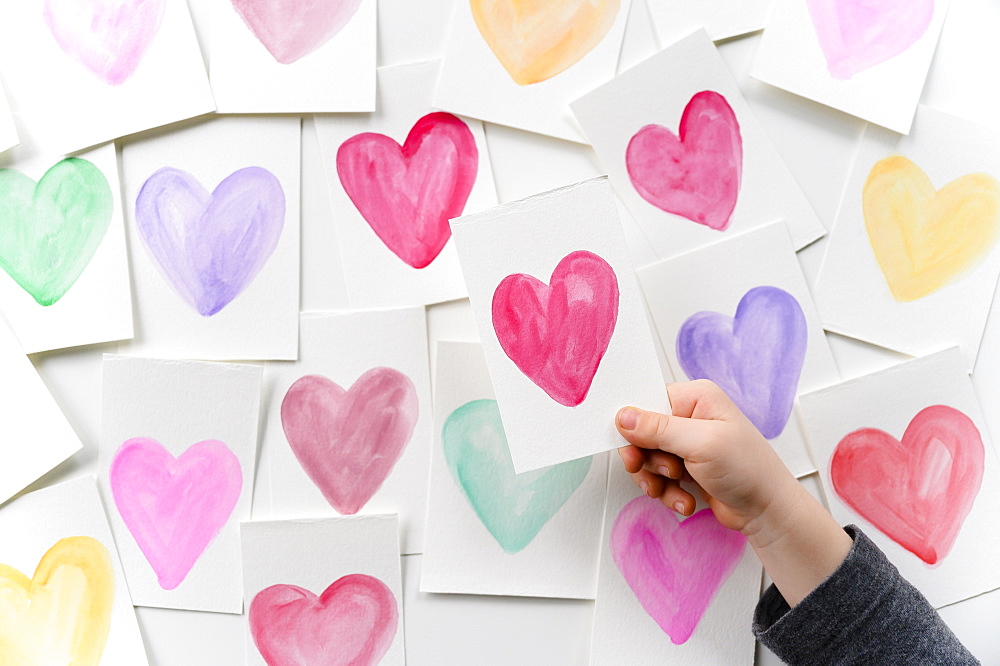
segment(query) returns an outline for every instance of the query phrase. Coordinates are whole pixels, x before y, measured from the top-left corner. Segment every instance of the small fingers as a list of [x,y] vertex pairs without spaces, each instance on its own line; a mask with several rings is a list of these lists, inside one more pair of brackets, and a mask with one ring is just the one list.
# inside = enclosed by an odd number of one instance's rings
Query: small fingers
[[618,451],[623,462],[626,472],[633,474],[637,473],[644,465],[646,459],[642,450],[630,445],[628,446],[620,447]]
[[639,471],[630,475],[634,483],[648,496],[652,498],[658,498],[663,494],[665,485],[670,481],[659,475],[651,472],[645,469],[640,469]]
[[668,415],[626,406],[617,413],[616,424],[619,432],[627,441],[635,446],[646,449],[659,449],[676,455],[685,459],[690,459],[710,435],[715,422]]
[[681,487],[679,481],[671,479],[667,479],[662,492],[659,496],[661,502],[667,507],[684,516],[689,516],[694,513],[696,505],[696,500],[692,495]]
[[[648,470],[667,478],[674,479],[682,479],[685,473],[685,468],[683,460],[677,456],[671,453],[667,453],[656,449],[644,450],[644,467]],[[639,451],[643,450],[632,447]]]

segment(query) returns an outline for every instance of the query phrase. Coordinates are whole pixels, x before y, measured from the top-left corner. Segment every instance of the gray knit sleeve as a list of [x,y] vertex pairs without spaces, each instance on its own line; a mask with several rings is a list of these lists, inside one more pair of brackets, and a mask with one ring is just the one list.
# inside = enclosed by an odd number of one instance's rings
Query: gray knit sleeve
[[979,664],[960,642],[920,592],[907,582],[879,549],[854,525],[844,528],[855,542],[845,560],[835,572],[792,610],[772,584],[766,591],[755,609],[753,630],[758,640],[789,664]]

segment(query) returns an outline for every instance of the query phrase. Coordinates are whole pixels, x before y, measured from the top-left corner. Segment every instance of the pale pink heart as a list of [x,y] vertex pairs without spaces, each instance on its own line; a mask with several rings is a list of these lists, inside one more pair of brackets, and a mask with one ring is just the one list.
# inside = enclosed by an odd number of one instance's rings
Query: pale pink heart
[[362,0],[232,0],[233,6],[256,37],[279,63],[290,64],[320,48],[342,30],[358,10]]
[[132,76],[157,33],[163,17],[166,0],[45,0],[43,11],[44,19],[60,48],[110,85],[120,85]]
[[229,519],[242,493],[243,475],[239,459],[223,442],[207,440],[196,443],[176,458],[157,441],[150,438],[132,438],[123,443],[110,464],[109,480],[115,504],[125,524],[157,576],[160,586],[167,590],[175,589],[185,578],[205,550]]

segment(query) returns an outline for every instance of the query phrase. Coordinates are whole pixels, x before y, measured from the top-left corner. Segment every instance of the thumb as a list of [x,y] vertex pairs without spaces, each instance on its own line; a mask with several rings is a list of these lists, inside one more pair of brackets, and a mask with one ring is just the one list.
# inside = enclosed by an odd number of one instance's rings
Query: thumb
[[675,454],[684,459],[693,458],[698,450],[702,449],[706,441],[711,435],[712,422],[703,420],[668,415],[629,406],[621,409],[616,416],[616,425],[619,432],[629,443],[637,447],[647,449],[656,449]]

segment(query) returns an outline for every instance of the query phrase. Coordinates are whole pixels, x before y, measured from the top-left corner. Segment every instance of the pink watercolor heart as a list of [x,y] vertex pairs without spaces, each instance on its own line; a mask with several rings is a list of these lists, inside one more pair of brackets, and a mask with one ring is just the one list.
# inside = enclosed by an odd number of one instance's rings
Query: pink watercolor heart
[[643,608],[676,645],[683,644],[690,638],[711,602],[741,560],[746,544],[745,538],[738,532],[727,528],[718,523],[710,509],[701,510],[682,522],[657,499],[641,496],[630,501],[619,513],[611,530],[610,543],[614,561]]
[[43,17],[60,48],[110,85],[120,85],[133,74],[158,31],[164,14],[165,0],[44,0]]
[[391,647],[398,625],[398,606],[392,591],[376,577],[360,574],[350,574],[335,581],[318,597],[311,592],[297,586],[280,584],[266,588],[255,596],[249,607],[249,624],[252,637],[261,655],[270,666],[300,666],[304,664],[320,666],[364,666],[377,664]]
[[934,16],[935,0],[807,0],[809,11],[831,75],[838,79],[849,79],[858,73],[890,59],[906,51],[924,35]]
[[602,359],[607,350],[617,322],[619,299],[617,276],[611,266],[601,257],[586,251],[575,251],[563,258],[553,271],[549,286],[530,275],[516,274],[506,276],[495,289],[492,302],[492,322],[498,341],[506,354],[524,374],[554,400],[565,406],[577,406],[585,400]]
[[229,519],[242,492],[243,476],[239,459],[223,442],[207,440],[196,443],[175,459],[159,442],[150,438],[132,438],[123,443],[111,463],[109,477],[113,498],[121,517],[156,574],[161,588],[173,590],[183,581],[203,552]]
[[282,425],[287,439],[300,464],[338,514],[356,514],[379,489],[402,454],[414,431],[419,413],[419,405],[415,387],[407,375],[390,368],[378,367],[367,371],[346,391],[331,380],[318,375],[308,375],[298,379],[288,390],[281,404]]
[[315,51],[335,36],[353,17],[361,4],[361,0],[327,0],[304,2],[300,0],[232,0],[232,5],[254,35],[279,63],[290,64]]
[[390,137],[375,133],[363,133],[350,138],[340,146],[337,156],[337,171],[344,189],[358,210],[387,248],[413,268],[424,268],[436,258],[451,236],[449,220],[461,215],[475,182],[478,166],[478,150],[472,133],[462,120],[448,113],[436,112],[424,116],[415,123],[401,147]]
[[734,112],[724,96],[712,91],[703,91],[694,95],[684,109],[679,126],[679,137],[664,126],[653,124],[644,126],[630,140],[625,154],[626,167],[632,184],[643,199],[660,209],[720,231],[728,227],[737,202],[741,183],[743,150],[739,123]]

